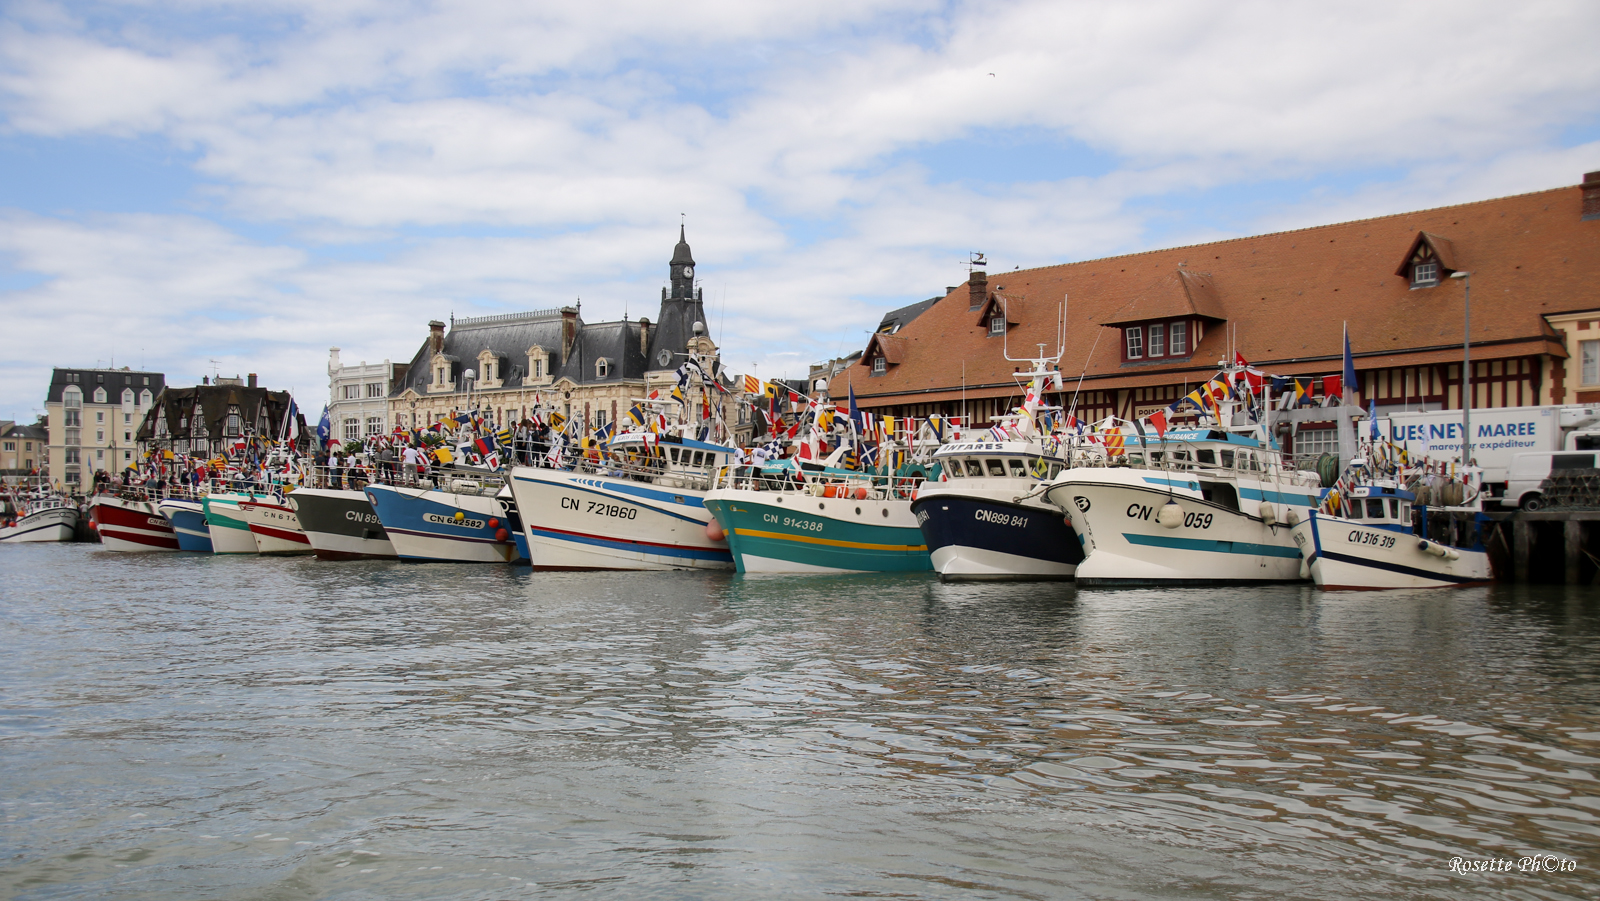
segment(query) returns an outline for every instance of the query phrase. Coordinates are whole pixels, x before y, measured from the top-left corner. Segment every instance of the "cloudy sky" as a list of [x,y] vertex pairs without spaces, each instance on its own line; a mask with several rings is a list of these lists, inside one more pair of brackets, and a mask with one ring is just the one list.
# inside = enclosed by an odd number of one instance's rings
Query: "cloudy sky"
[[0,300],[7,351],[0,355],[0,418],[27,419],[41,409],[50,366],[141,365],[188,385],[204,374],[256,372],[315,412],[327,398],[327,348],[341,346],[345,361],[410,360],[433,318],[555,307],[581,299],[586,320],[655,316],[679,222],[686,220],[716,336],[732,369],[776,376],[860,347],[882,312],[963,282],[968,251],[985,251],[995,272],[1572,185],[1600,164],[1600,5],[1590,0],[1483,2],[981,2],[882,0],[599,2],[340,0],[163,0],[87,3],[0,0]]

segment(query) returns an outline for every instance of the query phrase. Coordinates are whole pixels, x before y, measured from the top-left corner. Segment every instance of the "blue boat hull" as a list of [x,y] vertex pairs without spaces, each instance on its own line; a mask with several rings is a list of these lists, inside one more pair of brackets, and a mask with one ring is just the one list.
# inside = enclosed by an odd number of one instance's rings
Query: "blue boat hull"
[[180,551],[211,554],[214,550],[208,527],[203,510],[191,510],[168,505],[163,510],[172,524],[176,535]]
[[399,558],[407,561],[436,562],[508,563],[524,559],[511,539],[510,527],[494,496],[405,488],[382,485],[368,485],[364,490]]
[[1071,579],[1084,556],[1080,538],[1057,509],[956,494],[935,493],[922,495],[912,505],[936,569],[946,580]]

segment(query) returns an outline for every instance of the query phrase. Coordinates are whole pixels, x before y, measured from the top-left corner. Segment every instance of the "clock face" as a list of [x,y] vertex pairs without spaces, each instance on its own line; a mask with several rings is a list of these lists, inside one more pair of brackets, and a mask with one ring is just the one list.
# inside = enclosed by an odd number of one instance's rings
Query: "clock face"
[[664,368],[670,365],[672,354],[670,350],[666,349],[662,349],[658,355],[658,365]]
[[688,278],[692,278],[694,273],[693,266],[686,266],[683,270],[683,277]]

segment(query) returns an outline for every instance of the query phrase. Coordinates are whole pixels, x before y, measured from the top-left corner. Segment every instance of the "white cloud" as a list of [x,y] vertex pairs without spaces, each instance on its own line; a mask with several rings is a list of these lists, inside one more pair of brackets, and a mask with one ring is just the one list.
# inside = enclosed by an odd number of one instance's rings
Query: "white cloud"
[[[343,346],[346,359],[409,358],[428,319],[448,314],[549,307],[583,296],[588,319],[652,315],[680,211],[685,212],[729,360],[790,367],[856,348],[885,307],[924,298],[964,279],[964,251],[985,249],[1001,270],[1133,250],[1191,197],[1274,180],[1306,180],[1309,191],[1243,219],[1266,231],[1567,184],[1600,164],[1600,145],[1562,146],[1562,129],[1600,120],[1600,55],[1586,51],[1600,8],[1583,2],[1347,4],[1018,2],[954,5],[908,0],[766,4],[712,2],[579,4],[318,2],[210,3],[168,1],[117,22],[114,8],[92,22],[51,4],[18,4],[0,31],[0,106],[14,135],[155,135],[197,154],[205,194],[183,199],[196,213],[56,219],[35,210],[0,219],[0,245],[14,272],[44,275],[46,282],[0,295],[30,346],[0,377],[8,397],[38,395],[42,368],[142,348],[178,372],[197,372],[221,353],[239,369],[281,367],[275,384],[320,385],[327,346]],[[925,159],[940,143],[1014,129],[1099,155],[1106,169],[1017,178],[1000,171],[979,188]],[[1203,215],[1177,228],[1199,240],[1228,231]],[[243,228],[265,224],[285,231],[275,242],[243,238]],[[64,327],[81,340],[51,345]]]

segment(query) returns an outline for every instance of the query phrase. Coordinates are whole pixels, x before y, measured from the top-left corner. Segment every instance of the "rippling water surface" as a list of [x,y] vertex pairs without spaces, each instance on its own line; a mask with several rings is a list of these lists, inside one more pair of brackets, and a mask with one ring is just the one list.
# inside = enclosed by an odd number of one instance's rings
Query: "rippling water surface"
[[[532,574],[528,569],[116,554],[83,545],[0,549],[0,895],[13,898],[734,898],[1595,897],[1600,863],[1600,591],[1503,587],[1455,592],[1324,594],[1300,587],[1103,592],[1064,585],[944,585],[925,577],[738,578],[701,574]],[[1516,860],[1535,853],[1558,857],[1554,871],[1457,874],[1451,858]]]

